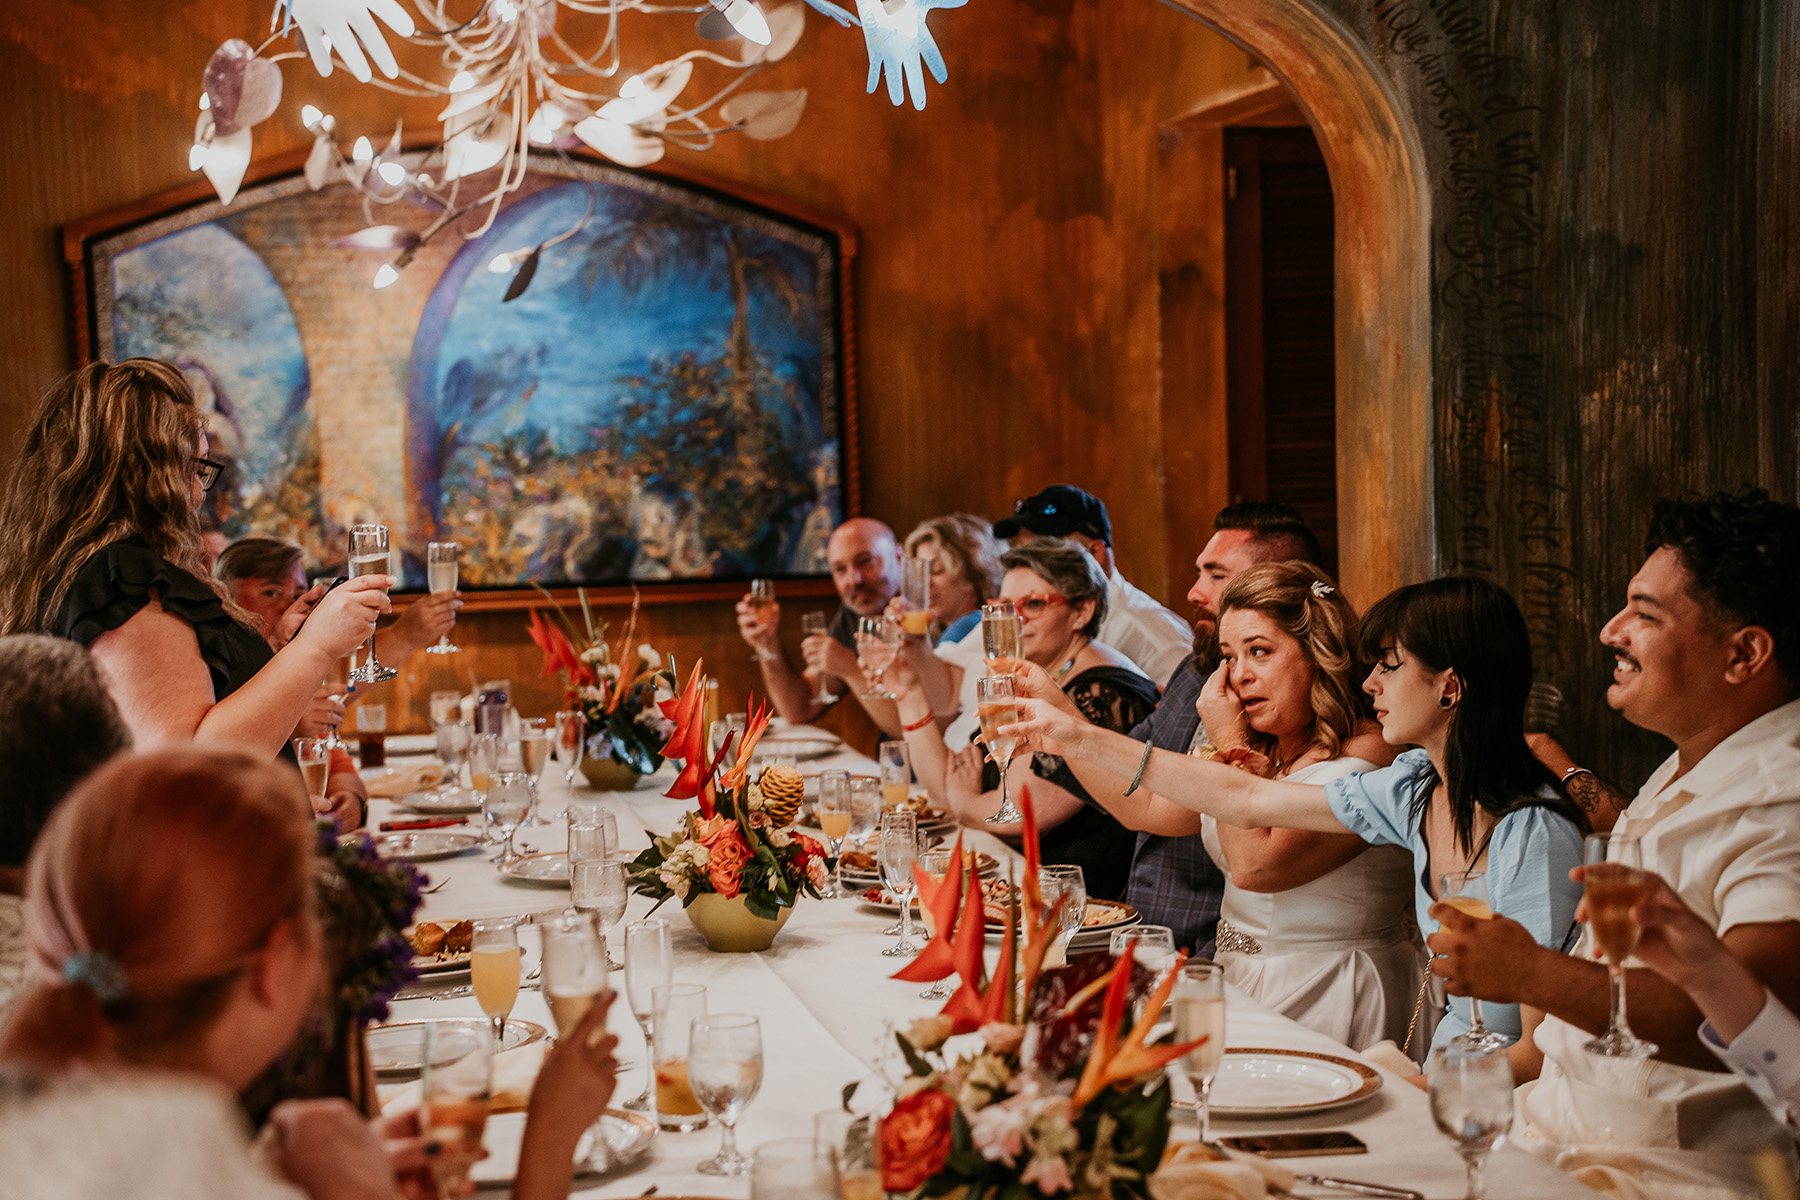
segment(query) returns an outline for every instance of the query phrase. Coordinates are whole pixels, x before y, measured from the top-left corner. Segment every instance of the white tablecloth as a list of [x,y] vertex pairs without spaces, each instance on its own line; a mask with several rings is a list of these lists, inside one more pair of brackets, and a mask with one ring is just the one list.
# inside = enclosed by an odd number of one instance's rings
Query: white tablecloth
[[[765,1082],[739,1122],[740,1145],[747,1153],[765,1139],[810,1136],[813,1113],[837,1106],[843,1087],[855,1079],[878,1085],[880,1062],[892,1056],[890,1029],[936,1011],[940,1004],[919,998],[920,985],[889,979],[897,964],[879,953],[892,940],[878,934],[894,920],[850,900],[802,902],[769,951],[758,954],[711,953],[672,899],[659,910],[674,929],[676,980],[706,984],[711,1012],[744,1011],[759,1016],[764,1036]],[[1432,1124],[1424,1093],[1389,1073],[1379,1094],[1355,1107],[1280,1121],[1213,1120],[1214,1136],[1294,1130],[1349,1130],[1369,1146],[1368,1154],[1295,1160],[1298,1170],[1410,1187],[1432,1198],[1463,1195],[1462,1162]],[[536,912],[566,906],[568,890],[520,884],[502,878],[484,856],[468,855],[423,865],[434,883],[447,878],[446,886],[426,897],[421,919],[441,920]],[[713,1127],[690,1134],[660,1134],[648,1159],[635,1169],[577,1188],[575,1195],[611,1199],[637,1196],[654,1183],[662,1196],[748,1197],[748,1182],[699,1175],[693,1166],[716,1150],[720,1132]],[[1228,1046],[1280,1047],[1355,1057],[1348,1049],[1234,992],[1228,1000]],[[1508,1146],[1491,1157],[1486,1179],[1490,1198],[1592,1196],[1590,1191],[1529,1155]],[[621,844],[629,852],[648,846],[648,829],[667,833],[690,804],[661,797],[666,781],[628,793],[604,793],[603,800],[618,814]],[[633,1066],[623,1074],[614,1105],[641,1092],[647,1055],[636,1023],[622,1002],[613,1009],[610,1028],[620,1037],[620,1058]],[[392,1020],[481,1015],[473,996],[447,1000],[418,999],[396,1003]],[[513,1016],[554,1028],[540,992],[522,989]],[[565,835],[559,825],[521,831],[521,848],[561,849]],[[848,753],[800,765],[803,772],[838,766],[873,773],[872,761]],[[985,832],[971,831],[972,845],[1003,858],[1010,852]],[[376,800],[370,823],[411,814]],[[627,920],[644,917],[652,901],[634,896]],[[1193,1137],[1192,1123],[1177,1115],[1177,1137]],[[537,953],[534,939],[526,938],[526,971]],[[1298,1196],[1344,1195],[1301,1187]]]

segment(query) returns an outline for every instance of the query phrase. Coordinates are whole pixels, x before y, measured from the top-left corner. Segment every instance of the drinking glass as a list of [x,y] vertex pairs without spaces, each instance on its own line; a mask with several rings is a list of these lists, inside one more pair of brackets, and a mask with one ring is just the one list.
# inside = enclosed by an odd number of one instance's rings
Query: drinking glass
[[1644,899],[1646,885],[1640,843],[1636,837],[1617,833],[1589,835],[1585,841],[1584,899],[1590,944],[1602,952],[1609,972],[1611,1003],[1609,1026],[1601,1036],[1583,1044],[1586,1051],[1606,1057],[1645,1058],[1655,1055],[1657,1046],[1634,1035],[1626,1020],[1626,961],[1635,949],[1641,930],[1630,916],[1630,909]]
[[[757,616],[759,627],[767,623],[770,611],[776,603],[775,591],[773,581],[766,579],[753,579],[750,584],[748,603]],[[758,648],[753,655],[752,661],[762,662],[771,660],[780,656],[769,651]],[[742,1170],[730,1173],[740,1175]]]
[[547,814],[540,811],[542,804],[540,795],[542,778],[549,765],[551,754],[551,721],[547,718],[531,718],[520,723],[517,744],[522,770],[530,777],[533,797],[533,810],[521,824],[528,825],[542,825],[563,814],[556,812]]
[[[850,816],[848,839],[860,848],[875,831],[882,811],[882,796],[880,780],[875,776],[848,776]],[[825,786],[823,774],[821,780],[821,795]]]
[[325,738],[294,738],[292,744],[314,812],[328,811],[329,803],[326,798],[330,769],[330,754]]
[[[668,923],[656,917],[627,924],[625,931],[625,952],[626,996],[634,1017],[640,1026],[646,1046],[646,1060],[653,1060],[654,992],[672,980],[672,942]],[[638,1112],[652,1112],[654,1071],[652,1066],[647,1070],[643,1094],[622,1104],[625,1109]]]
[[899,625],[879,615],[859,618],[857,637],[859,667],[863,670],[870,686],[862,697],[895,700],[899,698],[884,688],[880,681],[897,653],[900,631]]
[[473,733],[469,744],[468,755],[471,788],[479,793],[485,793],[491,785],[492,776],[499,764],[500,754],[499,736],[489,733]]
[[902,559],[902,631],[905,636],[924,637],[929,630],[931,615],[929,604],[929,585],[932,559],[925,557],[907,557]]
[[[1059,934],[1047,952],[1044,965],[1048,967],[1065,965],[1067,958],[1067,951],[1074,935],[1082,928],[1085,918],[1087,897],[1084,874],[1080,866],[1072,864],[1049,864],[1040,868],[1039,874],[1041,887],[1054,880],[1056,897],[1063,901]],[[1046,901],[1051,898],[1046,888]]]
[[438,690],[430,693],[430,716],[434,728],[448,721],[459,719],[462,695],[456,690]]
[[999,768],[1002,797],[1000,808],[985,822],[991,824],[1008,824],[1021,822],[1024,816],[1010,801],[1006,770],[1016,749],[1016,738],[996,732],[1003,726],[1018,723],[1018,713],[1012,676],[1003,674],[988,676],[978,681],[978,714],[983,740],[989,756]]
[[586,716],[581,710],[563,710],[555,713],[553,720],[553,734],[552,749],[557,762],[564,766],[565,796],[572,796],[574,787],[573,780],[584,758],[586,737]]
[[591,919],[583,915],[560,917],[541,923],[543,945],[542,988],[559,1036],[568,1037],[594,1000],[606,990],[609,968],[602,940]]
[[814,1136],[815,1153],[819,1156],[835,1155],[838,1181],[837,1196],[840,1200],[882,1200],[884,1194],[880,1175],[880,1143],[876,1120],[872,1115],[850,1113],[840,1107],[815,1113]]
[[387,726],[387,711],[385,705],[364,703],[356,707],[356,724],[359,737],[359,766],[365,770],[385,766],[385,737]]
[[471,935],[471,980],[478,1003],[491,1021],[496,1052],[504,1048],[505,1025],[519,992],[521,954],[515,918],[494,918],[474,921]]
[[831,857],[840,864],[835,868],[827,889],[821,893],[822,898],[840,898],[844,895],[839,874],[843,844],[851,826],[850,786],[848,772],[841,770],[830,770],[819,773],[817,815],[819,827],[827,840]]
[[706,988],[702,985],[669,983],[653,989],[653,1058],[656,1092],[655,1108],[659,1128],[671,1132],[687,1132],[705,1127],[707,1118],[690,1082],[690,1048],[693,1023],[707,1015]]
[[877,757],[879,776],[882,785],[883,805],[885,810],[896,810],[905,804],[911,789],[912,776],[908,746],[904,740],[886,740],[879,744]]
[[[802,616],[802,628],[803,638],[822,637],[829,637],[829,621],[825,614],[820,612],[809,612]],[[812,700],[815,704],[826,705],[834,703],[837,698],[827,686],[825,676],[821,674]]]
[[763,1078],[763,1055],[760,1025],[755,1015],[723,1014],[694,1019],[690,1029],[689,1078],[693,1092],[708,1114],[718,1119],[722,1127],[721,1148],[715,1157],[699,1164],[697,1170],[703,1174],[734,1176],[747,1174],[750,1162],[736,1149],[735,1124],[743,1108],[755,1098]]
[[[375,574],[387,574],[390,565],[389,530],[384,524],[359,524],[351,527],[349,534],[349,571],[352,578]],[[379,663],[375,648],[375,636],[372,632],[366,644],[368,658],[364,664],[351,670],[348,677],[352,683],[377,683],[397,678],[398,672]]]
[[435,733],[437,757],[444,763],[446,770],[443,791],[446,795],[459,791],[463,765],[469,754],[472,735],[472,727],[469,722],[458,720],[445,720],[437,725]]
[[[610,936],[606,932],[623,919],[629,900],[629,879],[626,864],[615,860],[593,859],[578,861],[570,859],[572,903],[578,909],[591,915],[599,924],[603,944],[610,956]],[[610,963],[616,969],[622,969],[621,964]]]
[[[915,873],[922,871],[936,884],[942,884],[953,868],[955,852],[952,848],[935,848],[925,852],[916,858]],[[932,999],[947,999],[952,993],[954,975],[939,980],[920,993],[921,998]],[[930,907],[922,903],[919,907],[921,920],[929,937],[935,937],[938,932],[934,915]],[[959,869],[962,864],[954,864]]]
[[428,1163],[440,1197],[468,1197],[477,1190],[469,1177],[473,1167],[483,1156],[483,1136],[491,1105],[492,1072],[490,1048],[480,1045],[458,1058],[440,1062],[433,1051],[434,1023],[425,1022],[422,1044],[421,1104],[420,1135],[440,1148]]
[[[454,592],[458,585],[458,544],[450,542],[429,542],[427,550],[427,570],[429,591],[433,596]],[[427,652],[433,654],[449,654],[459,652],[459,647],[451,643],[446,632]]]
[[1483,1189],[1482,1168],[1487,1155],[1504,1143],[1514,1120],[1513,1079],[1507,1054],[1461,1048],[1453,1044],[1435,1048],[1429,1057],[1427,1090],[1433,1119],[1441,1133],[1453,1140],[1468,1169],[1465,1200],[1480,1200]]
[[896,896],[901,906],[900,941],[881,952],[887,957],[910,957],[918,953],[919,947],[912,942],[911,903],[917,889],[913,871],[919,845],[915,814],[908,812],[885,812],[880,816],[877,855],[882,880],[888,891]]
[[529,776],[522,772],[493,772],[483,803],[484,813],[491,828],[498,828],[502,840],[500,853],[494,862],[504,865],[519,857],[513,845],[513,835],[531,809],[532,797]]
[[1109,940],[1109,951],[1116,958],[1128,944],[1134,946],[1134,961],[1157,973],[1158,981],[1174,965],[1177,950],[1173,930],[1165,925],[1140,925],[1113,931]]
[[1017,659],[1022,657],[1022,624],[1012,601],[996,599],[982,605],[981,627],[985,657],[991,671],[997,659]]
[[570,805],[568,825],[568,853],[571,863],[609,859],[619,848],[616,815],[600,801],[576,801]]
[[1189,961],[1183,965],[1172,993],[1176,1042],[1185,1043],[1204,1036],[1206,1041],[1181,1058],[1182,1067],[1194,1089],[1200,1141],[1210,1143],[1210,1091],[1225,1050],[1226,1015],[1223,971],[1216,964]]
[[[1493,917],[1484,871],[1463,871],[1442,874],[1439,878],[1439,901],[1472,918],[1487,920]],[[1470,1010],[1470,1030],[1452,1039],[1450,1044],[1464,1050],[1489,1051],[1504,1048],[1509,1042],[1505,1036],[1487,1028],[1484,1024],[1480,1000],[1470,996],[1469,1000]]]
[[814,1138],[772,1140],[760,1144],[753,1153],[750,1171],[750,1200],[850,1200],[839,1193],[837,1155],[830,1148],[818,1146]]

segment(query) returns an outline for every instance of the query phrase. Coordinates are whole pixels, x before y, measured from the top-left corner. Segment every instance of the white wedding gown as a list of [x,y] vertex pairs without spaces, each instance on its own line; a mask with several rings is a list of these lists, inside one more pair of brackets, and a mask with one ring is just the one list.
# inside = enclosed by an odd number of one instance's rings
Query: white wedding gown
[[[1411,852],[1399,846],[1371,847],[1346,864],[1305,885],[1277,893],[1249,893],[1233,885],[1214,818],[1205,817],[1203,832],[1206,849],[1226,875],[1216,958],[1229,983],[1291,1019],[1360,1051],[1386,1038],[1403,1044],[1421,981],[1424,952],[1410,916],[1414,889]],[[1341,758],[1307,766],[1286,777],[1287,782],[1320,785],[1334,778],[1375,769],[1373,764],[1357,758]]]

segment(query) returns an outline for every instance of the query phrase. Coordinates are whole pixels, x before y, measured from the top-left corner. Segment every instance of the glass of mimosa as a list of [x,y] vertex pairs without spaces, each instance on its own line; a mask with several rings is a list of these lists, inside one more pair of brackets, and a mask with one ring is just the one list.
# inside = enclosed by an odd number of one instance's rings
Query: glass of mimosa
[[[656,989],[671,982],[672,970],[672,945],[669,925],[662,919],[651,918],[628,924],[625,931],[625,951],[626,995],[634,1017],[639,1024],[645,1043],[645,1060],[653,1064],[654,996]],[[630,1111],[652,1112],[654,1072],[653,1065],[647,1073],[643,1092],[621,1106]]]
[[1011,824],[1023,821],[1023,815],[1010,801],[1006,770],[1016,748],[1016,738],[998,733],[1001,727],[1017,723],[1018,715],[1013,678],[1009,675],[990,675],[978,681],[978,713],[982,737],[989,756],[999,768],[1002,799],[1000,807],[986,822],[992,824]]
[[[1489,921],[1493,915],[1484,871],[1461,871],[1442,874],[1439,878],[1439,901],[1472,918]],[[1500,1049],[1508,1044],[1508,1038],[1485,1027],[1480,1001],[1472,995],[1469,999],[1470,1015],[1470,1029],[1454,1038],[1449,1044],[1463,1050],[1480,1051]]]
[[901,593],[902,603],[902,633],[909,637],[924,637],[929,631],[932,615],[929,604],[930,580],[932,560],[927,557],[908,557],[902,559],[903,576]]
[[883,808],[887,811],[899,810],[904,805],[911,791],[912,776],[908,744],[903,740],[886,740],[879,744],[877,757],[879,776],[882,786]]
[[[836,861],[841,860],[843,844],[851,826],[850,785],[848,773],[842,770],[830,770],[819,773],[817,819],[822,833],[827,837],[830,856]],[[828,888],[821,894],[822,898],[841,898],[844,894],[837,868],[835,866]]]
[[657,1120],[660,1129],[670,1132],[688,1132],[704,1127],[707,1122],[706,1114],[690,1083],[689,1060],[692,1025],[707,1014],[706,988],[702,985],[669,983],[653,989],[653,1056]]
[[292,744],[313,809],[315,813],[329,811],[330,805],[326,795],[329,778],[330,754],[326,739],[320,738],[294,738]]
[[1615,833],[1590,835],[1585,839],[1586,860],[1583,875],[1585,913],[1590,945],[1601,952],[1609,972],[1611,1002],[1609,1026],[1603,1035],[1584,1044],[1585,1051],[1606,1057],[1645,1058],[1655,1055],[1657,1046],[1634,1035],[1628,1024],[1626,1014],[1626,961],[1634,951],[1642,930],[1630,917],[1630,909],[1642,901],[1647,890],[1640,841],[1631,835]]
[[506,1020],[516,1002],[520,981],[521,951],[517,934],[516,920],[512,918],[498,918],[474,921],[471,936],[471,980],[478,1003],[492,1023],[495,1051],[504,1049]]
[[429,1160],[431,1173],[441,1197],[468,1197],[476,1191],[469,1175],[474,1165],[484,1156],[483,1137],[491,1105],[492,1074],[490,1049],[484,1045],[449,1061],[438,1061],[433,1049],[434,1023],[425,1021],[422,1053],[420,1136],[437,1145],[438,1151]]
[[1222,969],[1213,963],[1189,962],[1183,964],[1172,993],[1176,1042],[1185,1043],[1203,1037],[1206,1041],[1181,1058],[1181,1065],[1195,1092],[1200,1142],[1210,1143],[1210,1091],[1225,1051],[1226,1003]]
[[716,1156],[699,1164],[697,1170],[704,1174],[734,1176],[747,1174],[750,1161],[736,1149],[735,1126],[743,1108],[755,1098],[763,1079],[763,1053],[760,1023],[755,1016],[740,1014],[717,1014],[695,1019],[690,1029],[689,1076],[693,1092],[709,1115],[718,1119],[722,1127],[721,1148]]
[[[435,596],[455,592],[458,585],[458,544],[451,542],[429,542],[427,550],[427,571],[429,592]],[[433,654],[449,654],[459,652],[459,647],[451,643],[447,631],[427,652]]]
[[[389,529],[384,524],[359,524],[351,527],[349,534],[349,570],[351,578],[388,574],[390,565]],[[350,671],[349,678],[352,683],[377,683],[397,678],[398,672],[379,663],[375,648],[375,634],[371,633],[367,643],[368,658],[366,662]]]

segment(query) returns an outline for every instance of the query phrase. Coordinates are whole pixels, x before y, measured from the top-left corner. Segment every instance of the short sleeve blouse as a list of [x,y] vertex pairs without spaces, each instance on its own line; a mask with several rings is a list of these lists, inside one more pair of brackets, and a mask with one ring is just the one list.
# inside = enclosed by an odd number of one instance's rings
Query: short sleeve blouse
[[86,646],[105,633],[121,627],[146,605],[154,591],[163,609],[191,624],[212,680],[215,701],[224,699],[268,663],[273,654],[262,635],[235,620],[209,585],[186,570],[164,559],[140,539],[130,538],[107,545],[92,555],[76,573],[60,608],[51,620],[52,633]]
[[[1574,824],[1551,808],[1533,804],[1511,811],[1497,822],[1487,849],[1486,872],[1491,910],[1524,925],[1541,947],[1566,952],[1576,930],[1574,915],[1581,893],[1580,885],[1569,880],[1569,871],[1583,861],[1583,836]],[[1333,813],[1347,828],[1373,844],[1406,846],[1413,855],[1416,917],[1420,928],[1427,936],[1438,928],[1427,912],[1436,899],[1426,881],[1430,853],[1420,824],[1412,814],[1413,797],[1433,771],[1425,750],[1414,750],[1401,754],[1390,767],[1333,780],[1323,785]],[[1486,1003],[1481,1010],[1489,1028],[1516,1040],[1522,1030],[1517,1006]],[[1468,999],[1453,996],[1433,1041],[1442,1044],[1469,1028]]]

